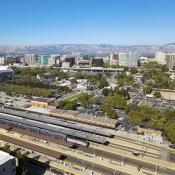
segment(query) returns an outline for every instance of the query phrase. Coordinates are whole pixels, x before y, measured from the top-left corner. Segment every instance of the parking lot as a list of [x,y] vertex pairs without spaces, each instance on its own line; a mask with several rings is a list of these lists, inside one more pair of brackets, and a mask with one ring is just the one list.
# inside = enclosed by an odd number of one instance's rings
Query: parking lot
[[5,106],[10,107],[18,108],[22,109],[30,105],[30,100],[26,99],[20,95],[14,96],[9,96],[4,93],[5,92],[0,92],[0,104]]

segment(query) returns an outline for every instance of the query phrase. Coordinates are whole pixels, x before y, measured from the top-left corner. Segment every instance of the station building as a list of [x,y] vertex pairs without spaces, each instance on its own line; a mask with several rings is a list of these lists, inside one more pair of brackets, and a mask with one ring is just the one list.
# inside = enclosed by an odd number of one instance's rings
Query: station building
[[52,99],[40,98],[36,98],[31,100],[32,107],[42,108],[49,109],[56,109],[56,107],[53,100]]

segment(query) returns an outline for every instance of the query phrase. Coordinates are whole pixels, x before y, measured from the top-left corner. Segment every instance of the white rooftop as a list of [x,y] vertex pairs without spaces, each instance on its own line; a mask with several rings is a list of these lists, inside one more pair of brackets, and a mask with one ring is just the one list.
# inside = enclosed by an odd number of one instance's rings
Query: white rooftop
[[0,165],[4,164],[6,162],[11,159],[14,159],[14,157],[5,152],[1,151],[0,152]]
[[0,66],[0,71],[7,70],[13,70],[7,66]]

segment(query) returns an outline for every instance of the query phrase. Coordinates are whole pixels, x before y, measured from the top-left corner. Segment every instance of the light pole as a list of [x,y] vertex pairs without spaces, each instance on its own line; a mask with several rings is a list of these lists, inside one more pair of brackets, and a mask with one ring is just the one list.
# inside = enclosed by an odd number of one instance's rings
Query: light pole
[[121,165],[123,168],[124,164],[123,158],[124,159],[122,154],[122,161]]
[[156,163],[156,173],[155,174],[157,175],[158,173],[159,167]]

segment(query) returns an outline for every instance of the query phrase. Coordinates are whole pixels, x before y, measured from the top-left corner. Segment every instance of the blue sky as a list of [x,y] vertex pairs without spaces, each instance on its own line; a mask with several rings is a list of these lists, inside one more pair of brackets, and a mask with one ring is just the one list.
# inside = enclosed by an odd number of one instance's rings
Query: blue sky
[[60,44],[64,43],[84,44],[97,44],[101,43],[122,45],[145,44],[162,44],[175,42],[175,0],[0,0],[0,45],[25,45],[30,44],[34,45],[43,44]]

